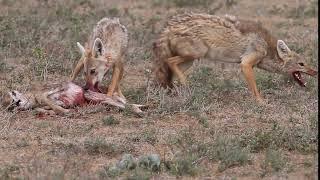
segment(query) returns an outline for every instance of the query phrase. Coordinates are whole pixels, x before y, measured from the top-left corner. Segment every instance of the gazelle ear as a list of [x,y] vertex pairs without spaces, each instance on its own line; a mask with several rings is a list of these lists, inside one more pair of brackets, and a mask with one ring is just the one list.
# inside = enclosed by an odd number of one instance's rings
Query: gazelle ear
[[280,58],[283,59],[288,55],[291,51],[288,46],[287,46],[283,40],[278,40],[277,43],[277,51]]
[[103,44],[100,38],[96,38],[93,45],[93,49],[92,47],[94,54],[94,56],[102,56],[103,52],[104,49]]
[[85,53],[85,48],[78,42],[77,41],[77,45],[82,55]]

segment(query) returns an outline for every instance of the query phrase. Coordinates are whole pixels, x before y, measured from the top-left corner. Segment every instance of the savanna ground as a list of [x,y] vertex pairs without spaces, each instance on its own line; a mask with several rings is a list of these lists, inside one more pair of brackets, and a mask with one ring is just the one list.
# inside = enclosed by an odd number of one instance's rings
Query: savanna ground
[[[317,174],[318,114],[318,83],[317,78],[304,77],[308,83],[308,88],[301,88],[291,78],[262,71],[256,70],[258,86],[268,105],[257,105],[251,97],[238,65],[223,64],[219,63],[207,65],[199,61],[194,66],[188,77],[190,86],[183,88],[179,87],[171,94],[152,86],[152,77],[150,71],[152,63],[151,45],[168,17],[178,12],[191,11],[222,15],[227,13],[260,21],[276,36],[286,41],[289,46],[305,57],[310,64],[317,68],[318,64],[318,16],[318,1],[272,0],[265,1],[247,0],[110,0],[59,0],[55,1],[25,0],[0,0],[0,88],[1,94],[10,89],[16,89],[24,92],[37,88],[50,89],[68,78],[80,55],[76,45],[77,41],[84,43],[96,22],[106,16],[118,16],[129,32],[130,38],[122,87],[129,102],[149,105],[145,117],[139,118],[127,111],[120,111],[116,108],[99,105],[76,108],[72,116],[39,116],[32,111],[22,112],[6,112],[2,106],[0,113],[0,179],[150,179],[315,179]],[[115,173],[108,172],[108,167],[118,161],[124,153],[130,153],[136,157],[152,153],[159,154],[162,162],[160,170],[154,171],[141,168]],[[77,82],[84,84],[82,77],[78,77]]]

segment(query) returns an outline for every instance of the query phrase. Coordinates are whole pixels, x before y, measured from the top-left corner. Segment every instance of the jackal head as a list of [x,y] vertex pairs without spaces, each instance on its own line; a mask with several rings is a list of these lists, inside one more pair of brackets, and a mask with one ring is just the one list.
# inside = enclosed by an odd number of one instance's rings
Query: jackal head
[[299,85],[305,87],[306,85],[301,75],[302,73],[307,74],[311,76],[315,76],[317,75],[317,71],[308,66],[304,58],[295,52],[289,49],[289,48],[285,43],[284,41],[278,39],[277,44],[277,52],[279,56],[279,57],[283,62],[283,67],[281,68],[284,73],[289,73],[295,80]]
[[112,61],[110,57],[104,57],[105,51],[105,49],[101,40],[102,39],[96,38],[91,49],[87,47],[85,48],[78,42],[77,41],[77,45],[80,50],[81,51],[84,64],[84,75],[86,80],[86,84],[84,89],[87,90],[89,89],[93,91],[100,91],[98,87],[99,84],[102,80],[104,76],[105,76],[112,65]]
[[8,94],[9,96],[7,97],[8,103],[9,101],[7,108],[10,112],[11,111],[15,109],[20,110],[24,110],[31,109],[33,107],[33,103],[34,103],[32,98],[15,90],[11,91],[9,91]]

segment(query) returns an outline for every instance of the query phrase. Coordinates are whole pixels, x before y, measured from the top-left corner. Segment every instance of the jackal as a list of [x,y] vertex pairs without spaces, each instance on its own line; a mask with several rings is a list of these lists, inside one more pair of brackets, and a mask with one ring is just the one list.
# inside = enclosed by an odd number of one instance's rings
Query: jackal
[[262,98],[256,86],[253,68],[255,66],[270,72],[292,75],[295,80],[302,86],[306,85],[301,76],[301,72],[313,76],[317,75],[317,71],[314,70],[307,65],[303,57],[290,49],[283,40],[277,39],[273,36],[259,23],[253,21],[237,19],[235,16],[228,15],[223,17],[205,14],[186,13],[175,16],[168,21],[166,26],[160,34],[160,37],[153,43],[153,50],[155,58],[155,66],[154,70],[157,81],[164,87],[172,87],[172,79],[174,75],[177,76],[181,84],[186,84],[186,78],[184,73],[192,64],[195,59],[204,58],[210,61],[220,61],[228,63],[239,63],[249,87],[258,102],[263,102]]
[[89,89],[93,91],[99,91],[98,85],[102,80],[110,68],[114,69],[113,70],[112,77],[107,93],[108,96],[113,96],[115,91],[121,97],[125,100],[120,88],[120,81],[123,75],[123,59],[127,48],[128,40],[128,36],[127,29],[120,23],[118,18],[102,18],[97,24],[94,28],[92,33],[84,47],[77,41],[77,45],[81,52],[82,56],[75,68],[71,76],[71,80],[72,82],[83,68],[86,81],[85,89]]

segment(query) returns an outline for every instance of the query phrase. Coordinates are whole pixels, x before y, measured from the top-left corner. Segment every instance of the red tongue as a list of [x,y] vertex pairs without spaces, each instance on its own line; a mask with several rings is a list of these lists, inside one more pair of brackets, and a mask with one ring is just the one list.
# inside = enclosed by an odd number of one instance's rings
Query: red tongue
[[301,80],[301,74],[299,73],[297,73],[299,80]]
[[300,86],[305,87],[305,84],[304,83],[300,72],[294,72],[293,75],[294,75],[294,79],[298,82]]

